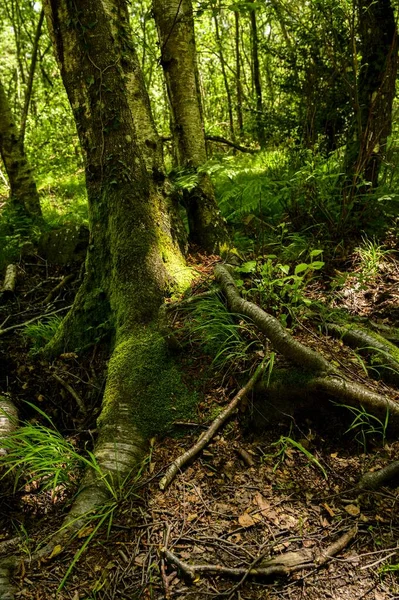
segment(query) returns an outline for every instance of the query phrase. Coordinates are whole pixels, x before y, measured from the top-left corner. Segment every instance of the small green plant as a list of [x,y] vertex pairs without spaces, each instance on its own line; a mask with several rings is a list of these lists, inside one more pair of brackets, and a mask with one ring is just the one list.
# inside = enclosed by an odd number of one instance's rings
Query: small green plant
[[362,406],[359,408],[345,404],[333,403],[339,406],[347,409],[355,416],[351,424],[348,428],[345,433],[354,432],[355,434],[354,438],[363,448],[365,452],[367,448],[367,442],[370,437],[376,438],[380,437],[383,447],[386,441],[386,433],[389,422],[389,410],[387,409],[384,420],[379,419],[378,417],[367,412],[367,410]]
[[222,370],[228,370],[230,366],[238,364],[245,365],[248,360],[248,353],[261,345],[255,336],[249,321],[244,317],[239,317],[238,323],[236,317],[229,312],[221,300],[216,295],[215,297],[205,298],[195,303],[187,309],[188,313],[184,328],[191,342],[196,339],[201,343],[206,353],[213,357],[213,364]]
[[383,246],[377,244],[376,240],[371,240],[365,237],[363,237],[363,243],[355,250],[360,260],[359,270],[355,274],[360,284],[364,286],[371,283],[377,275],[381,264],[383,260],[391,251],[382,247]]
[[[291,273],[291,265],[278,263],[276,255],[268,255],[261,260],[248,261],[238,268],[237,272],[253,276],[251,282],[255,285],[246,293],[258,295],[261,304],[278,313],[285,326],[288,312],[293,318],[300,306],[308,306],[312,303],[304,294],[304,290],[316,272],[324,266],[324,262],[320,260],[314,260],[322,255],[322,249],[314,249],[309,254],[309,263],[302,262],[296,265]],[[244,280],[239,280],[238,285],[243,288]]]
[[53,317],[33,323],[27,324],[24,328],[22,333],[25,338],[31,340],[32,344],[31,352],[32,354],[36,353],[48,343],[52,339],[60,325],[62,319],[57,316],[53,316]]
[[309,461],[312,464],[319,468],[323,475],[325,479],[328,479],[327,472],[315,456],[300,443],[290,437],[286,436],[280,436],[279,440],[278,440],[270,445],[277,448],[277,450],[273,455],[268,455],[276,461],[273,470],[275,472],[282,462],[284,462],[287,452],[288,448],[293,448],[301,452]]

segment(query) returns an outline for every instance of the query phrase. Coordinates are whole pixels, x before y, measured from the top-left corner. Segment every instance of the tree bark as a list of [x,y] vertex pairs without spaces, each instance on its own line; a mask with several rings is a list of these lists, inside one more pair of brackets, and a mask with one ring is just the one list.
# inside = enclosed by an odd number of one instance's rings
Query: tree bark
[[36,218],[41,216],[40,200],[33,174],[24,151],[23,145],[3,86],[0,79],[0,152],[10,184],[10,204],[18,210],[29,217]]
[[358,0],[359,22],[359,32],[362,55],[357,80],[356,91],[354,99],[355,123],[351,131],[351,137],[347,144],[346,161],[347,189],[345,194],[351,198],[362,178],[371,185],[371,190],[377,186],[381,164],[386,152],[387,139],[391,132],[392,122],[392,109],[398,65],[398,40],[395,16],[390,0]]
[[251,32],[252,54],[252,70],[253,84],[255,89],[256,103],[256,128],[258,141],[261,148],[264,148],[266,144],[263,121],[263,108],[262,91],[259,61],[258,40],[256,10],[256,6],[252,6],[250,12]]
[[237,118],[239,133],[242,134],[243,132],[243,123],[242,100],[242,93],[241,70],[240,41],[240,14],[238,10],[234,10],[235,22],[235,47],[236,69],[236,104]]
[[[114,486],[120,484],[141,459],[145,448],[145,437],[138,421],[141,406],[151,404],[156,386],[168,374],[167,351],[164,341],[154,327],[159,307],[164,298],[190,282],[191,275],[171,234],[171,225],[165,199],[154,182],[152,162],[144,150],[148,138],[137,134],[141,125],[142,112],[138,107],[146,104],[146,93],[131,39],[126,3],[121,0],[81,0],[78,5],[67,0],[45,0],[44,9],[64,84],[70,101],[84,155],[89,208],[90,240],[86,264],[86,274],[73,307],[45,352],[52,354],[67,348],[81,347],[95,336],[97,327],[107,325],[113,334],[114,347],[109,364],[102,411],[98,421],[99,434],[94,453],[104,475],[99,481],[91,471],[87,474],[68,521],[68,528],[80,528],[85,514],[109,495],[109,489],[104,478]],[[154,372],[158,373],[160,379],[154,381]]]
[[[179,166],[196,170],[206,162],[206,148],[199,96],[197,73],[193,14],[190,0],[153,0],[153,10],[159,38],[161,53],[161,62],[165,76],[173,120],[172,133],[176,143]],[[198,183],[188,195],[187,208],[190,240],[210,252],[218,251],[227,238],[226,229],[216,203],[212,182],[206,173],[198,173]]]
[[218,18],[215,11],[213,17],[214,19],[216,38],[218,49],[219,57],[221,65],[222,75],[226,93],[227,104],[229,119],[229,124],[230,132],[233,142],[235,139],[235,135],[233,113],[233,109],[230,88],[227,75],[225,58],[223,50],[222,40],[220,34]]

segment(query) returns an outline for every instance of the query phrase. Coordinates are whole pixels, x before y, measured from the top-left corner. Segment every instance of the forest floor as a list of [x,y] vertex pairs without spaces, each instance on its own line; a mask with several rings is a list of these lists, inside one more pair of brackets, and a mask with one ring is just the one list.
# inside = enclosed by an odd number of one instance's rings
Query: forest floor
[[[354,488],[362,473],[385,465],[399,455],[399,442],[394,435],[382,441],[376,429],[356,441],[349,412],[333,404],[292,415],[281,415],[267,429],[257,426],[256,409],[249,400],[206,449],[163,493],[157,485],[167,466],[183,451],[188,449],[221,407],[225,406],[240,387],[233,374],[203,377],[204,371],[210,372],[210,360],[193,344],[193,355],[186,367],[191,378],[204,382],[197,415],[192,424],[176,424],[177,436],[154,441],[140,479],[132,480],[130,493],[122,500],[111,519],[87,545],[61,591],[57,591],[75,556],[92,534],[93,524],[61,554],[31,566],[23,562],[14,575],[16,597],[37,600],[50,598],[69,599],[207,599],[256,600],[262,598],[357,600],[383,600],[399,598],[399,549],[398,490],[393,487],[361,494]],[[68,352],[50,364],[33,356],[22,328],[0,337],[0,389],[11,396],[25,421],[40,422],[40,415],[28,402],[42,409],[79,450],[91,446],[105,378],[106,350],[101,341],[83,357]],[[27,558],[38,545],[46,542],[61,525],[76,490],[79,476],[76,472],[68,488],[59,485],[55,493],[43,490],[43,482],[33,478],[15,492],[3,484],[0,501],[0,548]],[[320,549],[328,546],[356,524],[358,528],[356,536],[342,551],[322,566],[310,566],[284,577],[232,579],[215,575],[203,575],[191,584],[162,559],[159,549],[164,546],[187,564],[201,563],[249,568],[258,555],[273,556],[301,549]],[[43,302],[50,291],[72,270],[68,267],[52,267],[39,258],[19,264],[17,293],[0,307],[0,329],[70,305],[79,283],[71,280],[47,306]],[[392,255],[368,285],[358,287],[349,279],[335,302],[352,313],[395,324],[399,310],[399,263]],[[365,378],[352,352],[339,341],[322,335],[309,319],[303,327],[296,328],[296,336],[351,371],[355,378]],[[369,384],[399,400],[399,391],[369,380]],[[79,411],[75,397],[82,398],[89,409],[85,416]],[[325,293],[319,284],[308,292],[319,299]],[[202,270],[209,278],[210,264]]]

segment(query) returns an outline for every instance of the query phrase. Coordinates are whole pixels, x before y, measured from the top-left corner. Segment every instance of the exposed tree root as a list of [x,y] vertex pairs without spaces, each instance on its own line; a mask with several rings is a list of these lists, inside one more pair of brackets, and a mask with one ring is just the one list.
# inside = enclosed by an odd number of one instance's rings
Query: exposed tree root
[[169,467],[159,484],[160,490],[166,490],[174,479],[181,468],[194,457],[206,446],[235,410],[245,395],[251,391],[258,380],[262,376],[265,366],[263,362],[248,382],[236,395],[229,404],[218,416],[207,430],[203,432],[195,444],[188,450],[177,458]]
[[331,323],[326,324],[328,333],[341,338],[349,346],[358,350],[363,355],[372,357],[375,361],[374,367],[376,367],[383,378],[390,383],[397,385],[399,384],[399,362],[395,359],[395,355],[399,357],[399,350],[395,345],[377,335],[367,331],[350,326],[342,326]]
[[387,466],[377,471],[373,472],[366,473],[361,479],[358,484],[358,488],[362,490],[375,490],[381,487],[390,481],[394,479],[399,477],[399,461],[395,461]]
[[298,551],[288,552],[277,557],[264,561],[261,556],[256,559],[256,563],[260,562],[260,566],[251,565],[248,569],[244,567],[234,568],[225,567],[221,565],[211,564],[200,564],[190,565],[180,560],[175,554],[164,548],[160,551],[170,564],[174,564],[183,574],[189,581],[194,582],[200,573],[205,574],[216,574],[234,578],[239,577],[247,578],[248,576],[257,577],[267,577],[275,575],[286,576],[295,571],[305,568],[318,567],[324,565],[329,559],[337,554],[341,551],[350,543],[357,533],[356,525],[344,534],[334,542],[324,549],[315,551],[304,548]]
[[270,340],[276,350],[307,373],[307,377],[301,382],[301,388],[294,391],[302,396],[307,392],[323,392],[349,404],[357,406],[362,405],[374,413],[385,414],[388,409],[390,416],[399,417],[399,404],[384,396],[371,391],[366,387],[346,379],[319,353],[312,350],[296,340],[289,333],[278,321],[255,304],[242,299],[231,275],[223,265],[218,264],[215,268],[215,276],[226,296],[228,306],[231,311],[249,317],[255,324]]

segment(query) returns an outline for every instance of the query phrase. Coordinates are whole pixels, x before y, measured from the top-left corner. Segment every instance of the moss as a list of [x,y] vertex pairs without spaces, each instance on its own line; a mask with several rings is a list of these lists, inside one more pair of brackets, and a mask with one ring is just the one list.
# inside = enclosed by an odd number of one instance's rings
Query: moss
[[174,420],[192,417],[197,401],[197,395],[195,391],[188,388],[183,381],[181,372],[174,357],[170,354],[164,339],[156,329],[152,327],[139,326],[124,336],[117,344],[109,365],[107,388],[101,420],[112,420],[112,410],[118,410],[119,402],[129,404],[131,412],[130,416],[133,422],[146,437],[156,434],[166,433],[171,427]]

